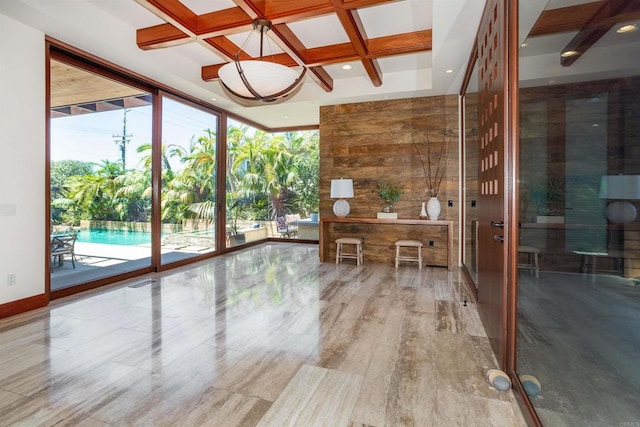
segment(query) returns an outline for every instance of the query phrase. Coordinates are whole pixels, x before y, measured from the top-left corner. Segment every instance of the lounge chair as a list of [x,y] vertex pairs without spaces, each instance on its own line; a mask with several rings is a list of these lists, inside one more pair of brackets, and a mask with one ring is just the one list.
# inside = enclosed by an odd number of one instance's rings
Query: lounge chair
[[62,235],[54,235],[51,239],[51,251],[52,261],[55,263],[57,257],[58,266],[62,266],[64,263],[64,255],[70,255],[73,267],[75,270],[75,262],[76,260],[74,248],[77,237],[78,231],[72,231],[71,233]]
[[288,225],[285,217],[276,217],[275,221],[276,223],[276,227],[277,233],[279,233],[281,238],[295,238],[297,235],[297,229],[293,229]]

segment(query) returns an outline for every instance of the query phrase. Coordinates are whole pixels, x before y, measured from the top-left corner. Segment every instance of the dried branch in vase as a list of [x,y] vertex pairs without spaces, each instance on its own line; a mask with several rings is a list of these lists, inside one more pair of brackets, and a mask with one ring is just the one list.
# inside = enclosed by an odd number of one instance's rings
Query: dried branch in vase
[[439,149],[435,155],[435,159],[433,159],[432,152],[433,148],[431,143],[427,139],[427,144],[426,163],[417,143],[413,143],[415,149],[422,166],[426,182],[427,190],[430,197],[437,197],[440,191],[442,181],[446,173],[448,162],[448,144],[446,140],[441,143]]

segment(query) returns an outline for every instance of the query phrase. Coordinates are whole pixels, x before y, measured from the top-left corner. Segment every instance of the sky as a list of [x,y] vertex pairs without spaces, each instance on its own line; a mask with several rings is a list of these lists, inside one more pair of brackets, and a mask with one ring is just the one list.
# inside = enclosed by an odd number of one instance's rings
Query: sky
[[[99,163],[103,160],[120,163],[120,149],[113,135],[122,135],[124,110],[110,111],[57,118],[51,119],[51,161],[74,160]],[[204,134],[204,130],[216,128],[216,116],[198,109],[193,108],[168,98],[164,98],[162,139],[165,144],[173,144],[188,147],[193,136],[197,137]],[[137,167],[141,157],[135,150],[139,145],[151,143],[152,123],[152,106],[130,108],[127,113],[127,134],[131,135],[126,154],[126,168],[131,169]],[[174,168],[179,165],[171,164]]]

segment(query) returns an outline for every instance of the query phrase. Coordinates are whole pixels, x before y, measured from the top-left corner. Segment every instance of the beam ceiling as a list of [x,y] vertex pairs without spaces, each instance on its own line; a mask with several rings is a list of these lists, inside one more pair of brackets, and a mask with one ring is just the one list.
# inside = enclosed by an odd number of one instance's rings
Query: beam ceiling
[[[226,62],[203,66],[200,74],[204,81],[218,80],[218,69],[225,63],[233,60],[233,55],[240,52],[240,59],[253,59],[249,53],[241,51],[239,46],[230,40],[229,36],[250,31],[255,18],[267,19],[274,24],[269,36],[283,52],[272,57],[274,61],[287,66],[306,66],[316,83],[327,92],[333,91],[333,79],[322,67],[326,65],[360,60],[374,87],[382,86],[383,76],[377,60],[382,57],[430,51],[432,47],[432,33],[430,28],[374,38],[367,37],[366,30],[359,16],[359,9],[385,4],[393,4],[399,0],[301,0],[293,1],[271,0],[233,0],[235,7],[213,11],[198,15],[179,0],[135,0],[167,23],[137,30],[137,44],[140,49],[146,50],[164,48],[192,42],[201,42]],[[292,23],[333,14],[340,22],[349,40],[345,43],[307,47],[290,27]],[[316,28],[320,39],[323,30]]]

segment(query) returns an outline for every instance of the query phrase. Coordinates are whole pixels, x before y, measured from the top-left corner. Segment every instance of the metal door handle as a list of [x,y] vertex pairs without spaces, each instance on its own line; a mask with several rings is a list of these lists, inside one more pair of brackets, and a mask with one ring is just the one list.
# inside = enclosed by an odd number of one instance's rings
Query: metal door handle
[[504,237],[499,235],[494,235],[493,237],[495,241],[497,241],[501,243],[505,242],[504,241]]
[[503,221],[498,222],[492,221],[491,222],[491,226],[493,227],[500,228],[504,228],[504,224]]

